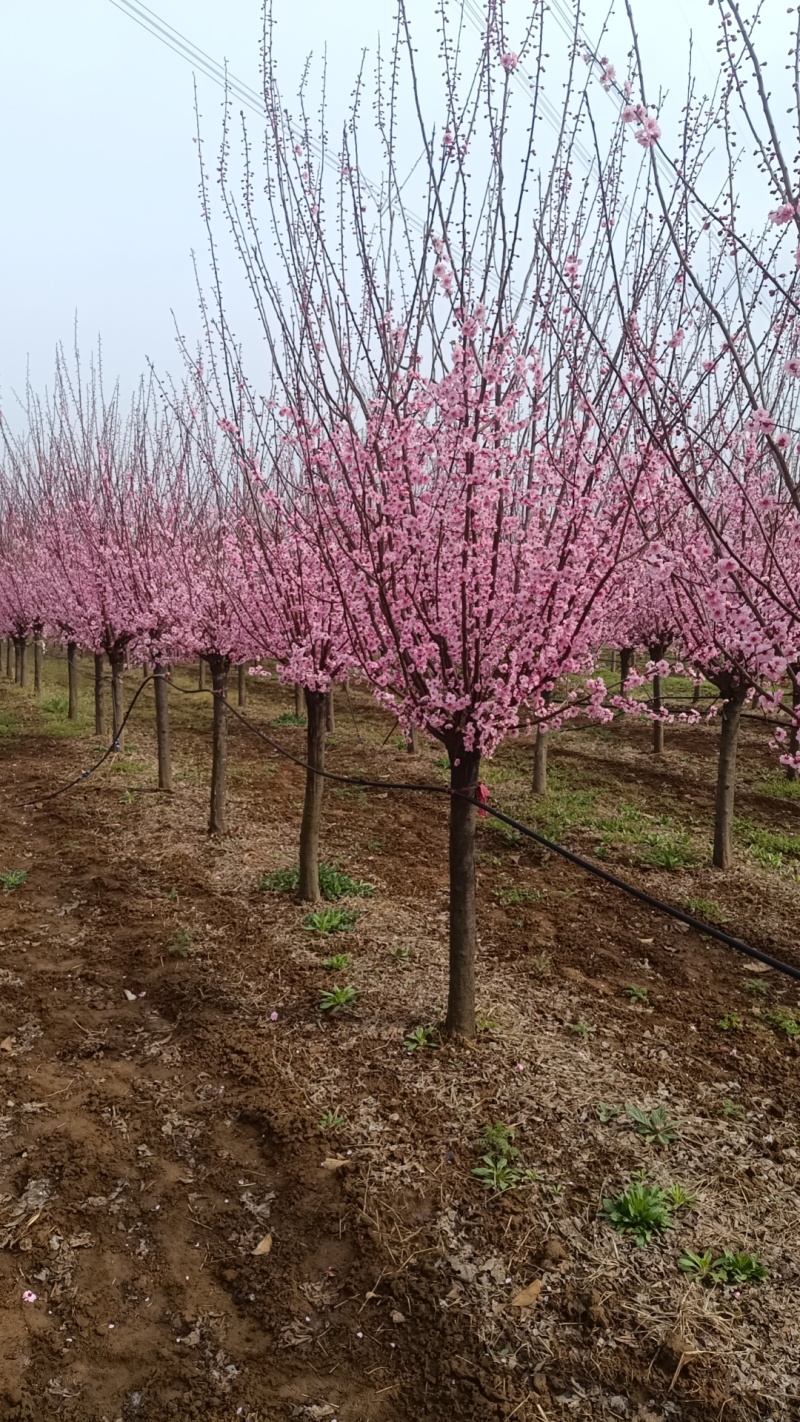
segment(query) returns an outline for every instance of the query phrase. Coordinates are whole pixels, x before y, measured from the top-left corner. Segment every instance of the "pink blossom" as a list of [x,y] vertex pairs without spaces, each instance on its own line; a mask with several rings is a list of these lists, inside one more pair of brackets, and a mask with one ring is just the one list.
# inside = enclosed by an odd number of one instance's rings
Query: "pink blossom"
[[683,328],[679,328],[673,336],[667,343],[668,347],[672,349],[677,349],[682,345],[685,335]]
[[661,137],[661,130],[657,121],[654,117],[648,116],[641,121],[641,125],[636,135],[636,140],[643,148],[649,148],[655,145]]
[[790,203],[786,202],[779,207],[768,214],[769,221],[775,225],[782,225],[790,222],[795,215],[795,207]]
[[517,53],[507,52],[500,56],[500,62],[502,66],[507,72],[511,72],[515,70],[520,62]]
[[785,364],[785,369],[788,374],[795,378],[800,378],[800,359],[796,358],[789,358]]
[[753,425],[764,434],[771,435],[775,428],[775,422],[769,411],[763,408],[758,408],[753,412],[752,419]]
[[616,79],[616,71],[614,65],[604,61],[600,61],[604,63],[604,68],[599,81],[602,87],[607,91],[612,87]]
[[22,1294],[22,1301],[31,1304],[37,1302],[37,1294],[30,1290],[24,1290]]
[[635,121],[638,117],[636,107],[629,104],[622,109],[621,114],[622,121],[625,123],[630,123]]

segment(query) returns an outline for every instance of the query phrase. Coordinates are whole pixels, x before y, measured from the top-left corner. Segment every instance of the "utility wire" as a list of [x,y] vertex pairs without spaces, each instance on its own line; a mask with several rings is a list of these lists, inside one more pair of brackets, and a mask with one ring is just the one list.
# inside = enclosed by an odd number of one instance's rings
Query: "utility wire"
[[[288,750],[261,729],[223,696],[225,708],[279,755],[305,770],[326,779],[361,788],[452,796],[457,795],[475,805],[481,813],[491,816],[550,851],[639,902],[686,925],[700,934],[718,941],[751,959],[762,963],[796,981],[800,981],[800,967],[789,964],[651,895],[532,829],[523,823],[489,805],[479,796],[445,786],[413,782],[378,781],[318,769]],[[141,693],[157,674],[152,674],[141,682],[116,733],[116,738],[96,764],[56,790],[36,799],[24,802],[25,809],[46,803],[88,778],[119,748],[119,738]],[[173,683],[161,673],[169,689],[188,695],[218,694],[212,690],[180,688]]]

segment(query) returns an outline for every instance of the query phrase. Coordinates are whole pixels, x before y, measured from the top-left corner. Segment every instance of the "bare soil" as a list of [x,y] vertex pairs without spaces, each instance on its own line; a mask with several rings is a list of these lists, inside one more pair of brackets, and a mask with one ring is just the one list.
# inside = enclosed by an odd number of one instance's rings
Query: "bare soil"
[[[411,1030],[441,1022],[446,994],[446,801],[439,797],[329,785],[324,809],[324,857],[375,886],[375,895],[348,903],[359,914],[353,931],[323,938],[305,928],[306,907],[258,887],[263,874],[295,863],[303,773],[235,723],[231,731],[230,831],[218,841],[206,836],[210,719],[207,698],[175,698],[176,794],[156,794],[151,689],[138,702],[127,753],[68,793],[35,807],[24,804],[93,763],[95,741],[84,721],[73,735],[58,706],[64,667],[48,661],[43,713],[17,687],[0,686],[0,871],[27,870],[27,882],[0,894],[0,1417],[5,1422],[317,1419],[332,1422],[421,1422],[616,1418],[739,1422],[800,1417],[798,1039],[775,1027],[768,1010],[798,1011],[797,985],[626,899],[556,857],[508,839],[487,820],[480,825],[480,1037],[473,1046],[404,1047]],[[553,811],[579,790],[685,827],[696,847],[691,862],[673,869],[645,867],[640,846],[573,824],[568,840],[671,901],[713,900],[733,932],[796,963],[799,890],[791,856],[774,869],[755,861],[742,837],[735,869],[725,875],[706,867],[715,728],[670,728],[659,764],[648,750],[648,728],[627,722],[605,731],[578,728],[552,737]],[[365,692],[340,700],[330,768],[385,779],[442,780],[435,746],[411,759]],[[674,1216],[674,1229],[644,1249],[609,1227],[599,1210],[640,1169],[651,1183],[680,1183],[695,1201]],[[800,834],[800,800],[776,798],[776,767],[763,727],[747,723],[738,811],[748,825]],[[676,1267],[682,1251],[727,1248],[757,1253],[769,1272],[764,1283],[740,1287],[697,1283]],[[536,1176],[512,1191],[488,1193],[476,1177],[482,1126],[498,1120],[513,1128],[521,1163]],[[486,770],[494,802],[531,821],[543,812],[526,793],[533,743],[516,741]],[[251,688],[249,716],[292,753],[303,755],[303,730],[273,722],[294,703],[271,681]],[[646,1145],[623,1114],[603,1122],[597,1105],[665,1106],[678,1138],[669,1146]],[[331,1017],[318,1008],[323,990],[347,983],[360,990],[352,1006]],[[323,966],[333,953],[348,953],[346,970]],[[529,1307],[511,1300],[534,1283]]]

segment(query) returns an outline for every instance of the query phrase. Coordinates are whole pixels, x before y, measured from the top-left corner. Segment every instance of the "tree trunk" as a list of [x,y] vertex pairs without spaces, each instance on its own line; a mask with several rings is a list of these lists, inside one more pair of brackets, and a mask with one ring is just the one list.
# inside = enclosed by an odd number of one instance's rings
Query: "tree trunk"
[[331,686],[326,697],[326,731],[332,735],[335,731],[335,711],[333,686]]
[[146,660],[142,662],[141,673],[142,681],[146,681],[150,675],[150,668],[149,664]]
[[77,644],[71,640],[67,645],[68,696],[68,720],[76,720],[78,712],[78,679],[77,656]]
[[114,747],[120,751],[124,751],[125,734],[123,729],[124,711],[124,676],[125,656],[123,651],[115,651],[109,654],[109,660],[111,668],[111,689],[113,740]]
[[737,746],[746,688],[735,686],[723,693],[727,698],[721,714],[721,728],[715,806],[715,822],[713,860],[714,867],[727,870],[732,864],[732,832],[734,808]]
[[[546,723],[540,723],[537,728],[537,733],[534,752],[534,760],[532,780],[532,791],[534,795],[541,796],[547,793],[547,767],[549,730]],[[549,707],[552,700],[553,688],[542,693],[545,706]]]
[[317,773],[325,770],[325,740],[327,693],[305,689],[305,700],[307,726],[306,745],[306,757],[307,765],[304,803],[300,834],[299,889],[301,899],[316,903],[320,898],[319,875],[319,847],[324,785],[323,775]]
[[94,696],[95,718],[95,734],[99,737],[106,737],[104,688],[104,653],[94,653]]
[[17,661],[17,667],[16,678],[18,685],[22,688],[26,687],[27,677],[27,640],[24,636],[16,639]]
[[[791,692],[793,719],[789,734],[789,753],[796,757],[800,748],[800,665],[792,665],[788,668],[791,681]],[[797,769],[792,766],[786,766],[787,779],[795,782],[799,778]]]
[[[653,753],[662,754],[664,750],[664,722],[656,719],[653,723]],[[661,677],[657,674],[653,679],[653,711],[659,713],[662,709],[663,704],[662,699]]]
[[199,660],[198,683],[198,690],[206,690],[206,665],[205,660],[201,657]]
[[412,724],[410,728],[410,732],[406,746],[408,754],[415,756],[419,754],[420,747],[419,732],[417,726]]
[[547,791],[547,758],[549,733],[545,725],[539,724],[537,728],[537,732],[534,753],[534,758],[532,782],[532,790],[534,795],[541,796],[545,795]]
[[226,794],[228,739],[227,709],[225,703],[230,659],[215,653],[208,658],[213,692],[212,765],[209,830],[210,834],[224,833],[226,824]]
[[622,648],[620,651],[620,695],[624,695],[627,681],[633,664],[634,652],[634,648]]
[[463,795],[473,795],[477,789],[480,757],[476,752],[468,753],[452,744],[448,748],[450,763],[449,885],[450,889],[449,956],[449,981],[446,1032],[449,1037],[475,1038],[476,1030],[475,1007],[475,963],[477,938],[476,909],[475,837],[478,807]]
[[6,639],[6,659],[5,664],[6,676],[8,680],[13,680],[13,639],[10,637]]
[[154,666],[154,686],[157,740],[159,790],[170,794],[173,788],[169,717],[169,697],[166,666],[157,662]]
[[295,684],[294,690],[295,702],[295,715],[298,720],[302,718],[304,710],[304,704],[303,689],[299,684]]
[[701,694],[701,682],[696,680],[693,691],[692,704],[695,705],[699,703]]
[[42,671],[44,652],[44,645],[41,633],[36,633],[34,639],[34,694],[37,699],[41,699],[42,691]]
[[237,680],[238,706],[243,709],[247,704],[247,667],[242,663],[237,670]]

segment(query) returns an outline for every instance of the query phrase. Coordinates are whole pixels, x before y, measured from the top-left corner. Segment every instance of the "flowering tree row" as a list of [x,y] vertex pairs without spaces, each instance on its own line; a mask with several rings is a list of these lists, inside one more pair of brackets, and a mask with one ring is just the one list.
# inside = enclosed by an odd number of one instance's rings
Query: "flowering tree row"
[[[721,100],[696,102],[692,82],[680,122],[678,160],[664,153],[661,118],[649,103],[634,30],[628,76],[586,48],[576,22],[557,121],[543,85],[550,21],[545,0],[535,0],[527,32],[512,46],[500,4],[487,0],[484,31],[470,54],[459,4],[440,7],[442,104],[433,120],[424,111],[409,17],[401,0],[392,62],[377,70],[369,127],[363,122],[363,74],[338,152],[329,152],[326,119],[313,131],[304,102],[293,116],[281,100],[269,24],[264,41],[265,134],[257,163],[244,129],[242,174],[232,172],[233,115],[226,113],[216,191],[201,166],[203,210],[213,259],[202,355],[187,350],[186,390],[144,385],[129,411],[94,378],[70,383],[62,360],[51,400],[29,399],[29,430],[6,442],[0,582],[0,627],[22,642],[43,628],[110,661],[118,735],[124,657],[165,665],[198,654],[210,667],[215,706],[211,830],[224,828],[227,678],[232,663],[273,659],[282,678],[305,687],[308,766],[300,858],[302,895],[317,898],[325,699],[333,681],[356,673],[409,732],[418,727],[445,747],[450,767],[450,1033],[475,1034],[475,830],[481,767],[504,738],[537,725],[548,733],[577,714],[606,720],[617,711],[649,714],[659,752],[668,715],[659,684],[671,657],[718,688],[721,725],[714,859],[729,864],[736,743],[743,708],[750,698],[778,713],[800,665],[800,501],[792,472],[797,380],[800,370],[794,272],[782,276],[780,234],[800,219],[789,191],[755,236],[740,230],[733,180],[711,204],[702,193],[711,141],[721,125],[731,144],[742,57],[757,66],[751,30],[734,6],[720,0],[729,57]],[[250,362],[228,323],[217,255],[219,199],[267,340],[268,370]],[[601,647],[622,650],[628,664],[618,691],[595,673]],[[643,647],[649,659],[650,701],[633,697],[630,655]],[[796,693],[788,706],[786,764],[797,760]],[[767,182],[791,188],[788,169],[766,162]],[[378,185],[362,171],[362,146],[381,164]]]

